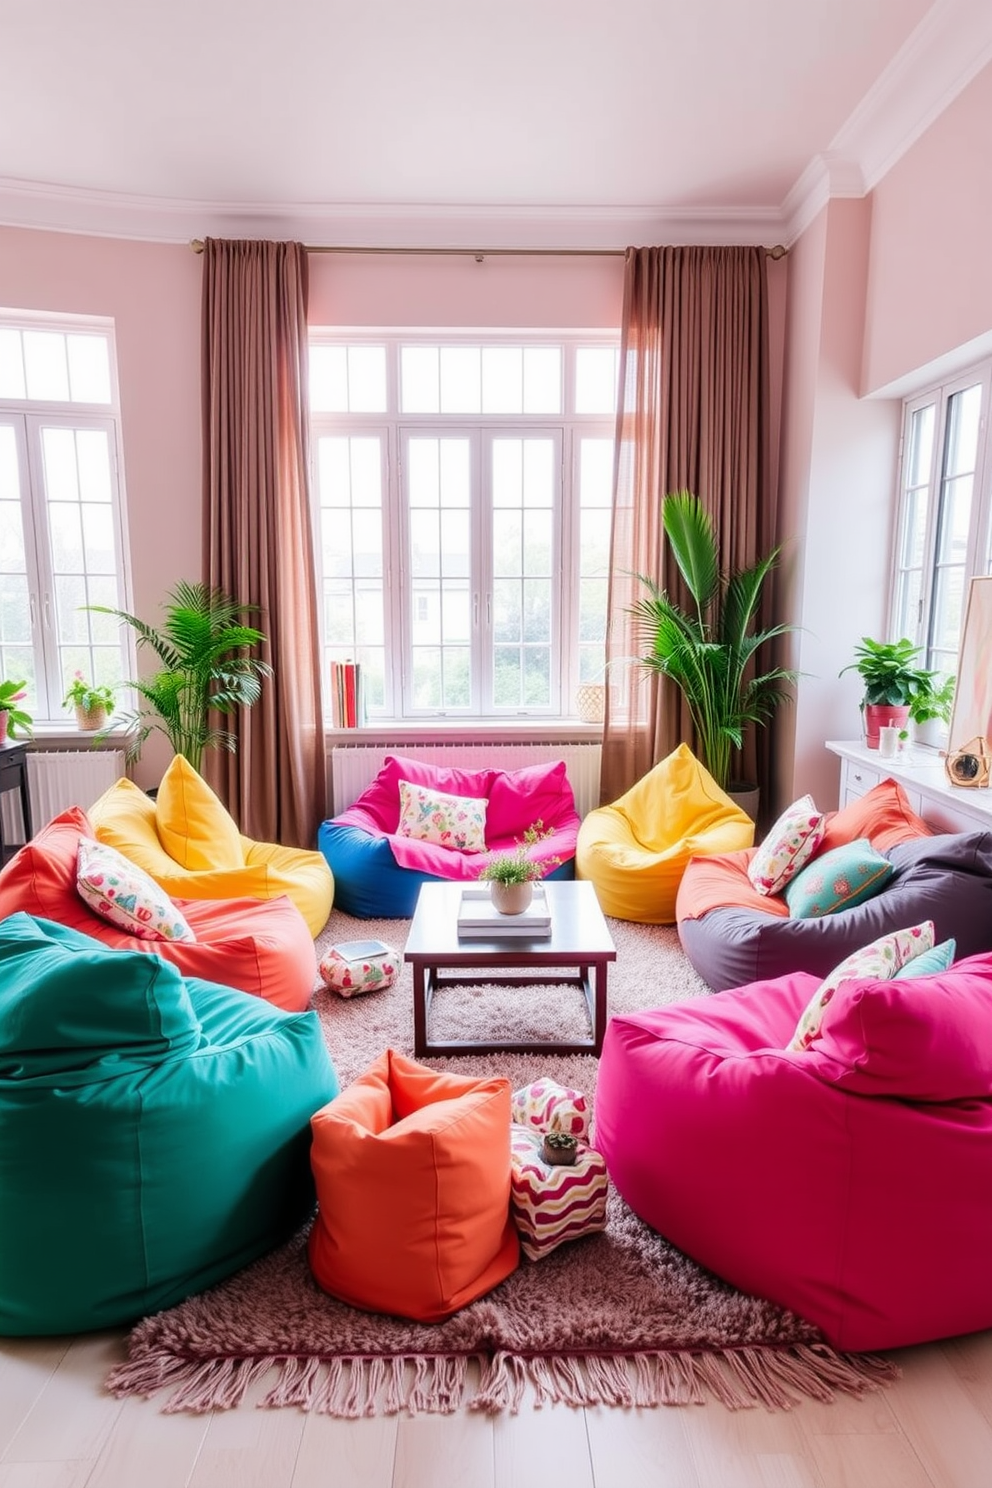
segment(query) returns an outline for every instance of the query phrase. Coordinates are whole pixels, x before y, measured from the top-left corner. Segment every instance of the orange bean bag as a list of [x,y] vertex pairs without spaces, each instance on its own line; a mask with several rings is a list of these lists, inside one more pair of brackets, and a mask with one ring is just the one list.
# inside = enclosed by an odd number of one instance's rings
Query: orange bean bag
[[289,1012],[308,1008],[316,979],[316,955],[313,941],[302,915],[286,896],[264,901],[245,899],[175,901],[197,939],[190,941],[141,939],[106,921],[84,902],[75,888],[79,837],[95,835],[86,812],[73,806],[46,824],[0,872],[0,919],[21,911],[77,930],[112,948],[158,956],[176,965],[184,977],[196,977],[255,995]]
[[317,1187],[318,1211],[308,1242],[309,1263],[320,1288],[353,1306],[428,1322],[441,1321],[497,1285],[518,1266],[520,1244],[510,1213],[510,1083],[503,1079],[476,1079],[432,1071],[389,1049],[365,1073],[313,1116],[311,1162]]

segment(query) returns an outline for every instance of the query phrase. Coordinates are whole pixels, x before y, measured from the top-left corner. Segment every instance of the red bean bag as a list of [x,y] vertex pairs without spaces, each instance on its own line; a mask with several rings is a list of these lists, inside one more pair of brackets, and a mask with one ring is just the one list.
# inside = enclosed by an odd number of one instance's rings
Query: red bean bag
[[319,1287],[353,1306],[428,1322],[440,1321],[502,1282],[519,1264],[519,1241],[510,1214],[510,1085],[503,1079],[476,1079],[432,1071],[388,1049],[366,1072],[312,1117],[312,1163],[319,1209],[308,1241],[310,1266]]
[[143,939],[126,933],[91,910],[76,890],[76,869],[79,838],[95,834],[84,810],[72,806],[40,830],[0,872],[0,918],[22,911],[86,933],[108,947],[157,955],[177,966],[183,976],[200,978],[256,995],[287,1011],[301,1011],[309,1005],[317,972],[314,942],[300,911],[284,896],[269,900],[175,900],[196,938],[195,942]]

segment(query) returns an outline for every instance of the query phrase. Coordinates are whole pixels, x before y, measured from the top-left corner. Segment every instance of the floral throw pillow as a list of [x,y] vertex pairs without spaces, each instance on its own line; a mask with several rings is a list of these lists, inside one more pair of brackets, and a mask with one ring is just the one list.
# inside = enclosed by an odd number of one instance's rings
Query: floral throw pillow
[[77,854],[77,890],[84,901],[97,915],[136,937],[149,940],[195,941],[195,935],[186,920],[163,889],[147,874],[112,847],[81,835]]
[[811,796],[807,794],[796,801],[781,815],[760,845],[748,865],[748,876],[753,887],[763,895],[777,894],[815,853],[823,837],[826,825],[825,815],[817,810]]
[[848,956],[820,984],[801,1016],[794,1035],[786,1049],[796,1051],[806,1051],[820,1034],[826,1010],[842,982],[864,978],[873,978],[880,981],[893,979],[901,967],[934,947],[934,921],[926,921],[913,927],[889,933]]
[[487,803],[485,799],[447,794],[401,779],[399,783],[400,813],[397,834],[467,853],[484,853],[486,849],[485,832]]
[[858,905],[880,892],[894,871],[893,864],[873,849],[867,838],[861,838],[818,855],[798,872],[786,886],[784,893],[791,918],[816,918]]

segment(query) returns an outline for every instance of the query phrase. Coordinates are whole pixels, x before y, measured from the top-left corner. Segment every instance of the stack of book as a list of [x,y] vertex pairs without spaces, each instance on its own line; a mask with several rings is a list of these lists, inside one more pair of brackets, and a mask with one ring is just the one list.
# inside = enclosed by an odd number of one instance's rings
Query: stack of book
[[349,660],[343,662],[331,661],[330,666],[331,700],[332,708],[332,726],[336,728],[352,728],[364,723],[364,706],[361,683],[361,669],[359,663]]
[[463,888],[457,922],[458,938],[475,939],[491,939],[509,937],[546,938],[551,936],[551,921],[550,906],[543,885],[535,885],[532,902],[528,909],[519,914],[507,915],[497,911],[491,901],[488,884]]

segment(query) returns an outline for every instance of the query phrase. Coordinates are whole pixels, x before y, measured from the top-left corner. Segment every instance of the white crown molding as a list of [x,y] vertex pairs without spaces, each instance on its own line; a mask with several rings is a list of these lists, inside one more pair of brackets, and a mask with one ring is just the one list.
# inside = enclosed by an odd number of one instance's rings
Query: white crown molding
[[217,203],[132,196],[0,178],[0,222],[3,226],[176,244],[202,237],[299,239],[315,246],[390,248],[523,249],[622,252],[627,246],[661,242],[705,244],[737,243],[773,244],[781,238],[782,216],[776,209],[693,210],[633,207],[600,208],[579,206],[533,208],[519,205],[466,207],[443,204],[399,205],[288,203],[270,206],[248,203]]
[[987,0],[937,0],[832,140],[829,151],[812,161],[783,201],[784,236],[787,246],[796,241],[832,197],[862,196],[873,188],[992,59],[992,4]]
[[992,59],[992,4],[987,0],[937,0],[886,69],[880,75],[831,143],[831,149],[859,161],[867,190],[872,189]]

